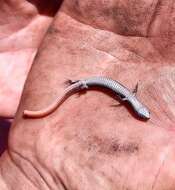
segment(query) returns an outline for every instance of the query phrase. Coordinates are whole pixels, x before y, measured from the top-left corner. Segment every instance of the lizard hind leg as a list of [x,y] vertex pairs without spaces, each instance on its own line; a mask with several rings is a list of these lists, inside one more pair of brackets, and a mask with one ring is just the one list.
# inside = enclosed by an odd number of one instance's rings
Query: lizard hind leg
[[71,85],[76,83],[80,81],[78,80],[73,80],[69,79],[64,82],[66,85]]

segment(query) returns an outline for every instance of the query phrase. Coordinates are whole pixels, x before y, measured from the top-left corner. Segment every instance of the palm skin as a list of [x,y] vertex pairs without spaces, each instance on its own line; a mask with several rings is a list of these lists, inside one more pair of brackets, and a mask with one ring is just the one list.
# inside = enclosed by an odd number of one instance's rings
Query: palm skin
[[[175,176],[174,163],[175,158],[174,123],[174,71],[174,53],[173,2],[165,0],[161,2],[145,1],[120,1],[116,0],[98,1],[63,1],[53,22],[50,26],[45,37],[42,42],[27,80],[19,108],[9,136],[9,149],[1,156],[1,167],[2,183],[7,184],[9,189],[13,187],[16,179],[20,178],[18,182],[18,189],[84,189],[119,190],[130,189],[134,190],[139,189],[173,190],[175,186],[174,181]],[[147,122],[139,121],[126,106],[110,107],[117,102],[108,94],[98,91],[89,91],[77,99],[76,95],[72,96],[51,115],[42,119],[35,120],[22,118],[23,109],[40,109],[48,105],[60,95],[65,87],[63,82],[67,79],[78,79],[96,75],[106,75],[121,82],[132,89],[139,80],[139,89],[137,95],[151,110],[151,119]],[[35,52],[47,25],[41,24],[43,30],[37,33]],[[48,23],[52,20],[51,16],[44,21]],[[23,70],[30,67],[31,62],[26,62],[27,67]],[[5,112],[13,115],[16,111]]]

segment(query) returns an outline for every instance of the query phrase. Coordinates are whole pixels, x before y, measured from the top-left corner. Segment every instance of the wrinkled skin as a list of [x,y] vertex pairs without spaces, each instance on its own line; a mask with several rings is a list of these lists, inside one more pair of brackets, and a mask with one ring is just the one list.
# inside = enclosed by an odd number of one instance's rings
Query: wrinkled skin
[[[44,35],[53,19],[53,16],[58,8],[59,4],[58,2],[55,6],[54,2],[46,3],[44,7],[39,4],[41,7],[37,6],[37,2],[33,1],[13,0],[6,1],[5,0],[1,2],[0,11],[0,70],[0,84],[1,88],[0,95],[0,116],[3,117],[10,118],[14,116],[20,99],[26,77],[29,70],[33,61],[35,55],[42,40]],[[48,11],[46,7],[53,7],[48,9]]]
[[[175,137],[174,132],[175,110],[174,106],[175,76],[175,69],[174,65],[175,57],[174,49],[175,35],[175,25],[174,1],[164,0],[160,1],[146,0],[107,0],[103,1],[99,0],[64,0],[60,8],[55,1],[57,8],[57,15],[53,18],[55,7],[47,12],[42,3],[38,4],[33,1],[9,1],[3,3],[1,14],[2,21],[1,40],[1,58],[3,63],[0,70],[3,89],[0,93],[0,98],[2,103],[1,112],[2,117],[9,117],[14,115],[19,101],[25,78],[32,63],[32,68],[27,80],[17,114],[10,131],[8,150],[1,156],[0,177],[1,189],[28,189],[37,190],[41,189],[96,190],[151,190],[175,190]],[[151,109],[151,119],[146,122],[139,120],[127,106],[110,107],[117,102],[114,97],[106,92],[91,90],[81,96],[75,95],[71,97],[52,114],[42,119],[22,119],[22,111],[26,109],[37,110],[46,106],[56,99],[61,94],[65,87],[64,83],[65,79],[78,79],[95,75],[106,75],[118,80],[130,88],[134,88],[135,84],[139,81],[139,90],[137,96]],[[38,49],[37,57],[32,61]],[[2,18],[9,18],[8,23]],[[11,17],[13,10],[16,15]]]

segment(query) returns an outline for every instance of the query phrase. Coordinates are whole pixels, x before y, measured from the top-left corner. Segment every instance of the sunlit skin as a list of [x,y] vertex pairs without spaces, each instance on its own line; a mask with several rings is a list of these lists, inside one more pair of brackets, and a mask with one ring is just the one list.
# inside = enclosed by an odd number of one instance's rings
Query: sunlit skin
[[[43,190],[47,189],[90,190],[141,190],[175,190],[175,185],[175,137],[174,133],[175,109],[175,98],[174,94],[175,88],[175,54],[174,1],[164,0],[160,1],[146,0],[108,0],[104,1],[98,0],[64,0],[60,8],[59,1],[9,0],[0,2],[0,81],[1,85],[0,98],[1,105],[0,112],[1,117],[15,117],[8,139],[8,148],[1,157],[0,164],[0,187],[4,190],[18,189]],[[99,75],[108,76],[119,81],[130,89],[134,89],[137,81],[139,85],[137,95],[151,111],[151,118],[146,122],[137,119],[127,106],[110,106],[116,104],[115,98],[111,95],[96,89],[90,90],[82,95],[73,94],[63,105],[47,118],[37,119],[28,119],[22,117],[24,109],[39,110],[48,105],[63,93],[65,86],[64,82],[68,79],[77,79]]]

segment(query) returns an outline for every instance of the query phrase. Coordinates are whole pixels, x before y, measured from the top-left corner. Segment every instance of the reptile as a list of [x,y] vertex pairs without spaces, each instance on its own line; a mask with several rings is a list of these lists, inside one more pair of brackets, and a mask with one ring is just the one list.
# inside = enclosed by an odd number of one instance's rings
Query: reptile
[[133,93],[132,91],[131,91],[126,87],[119,82],[110,78],[101,76],[96,76],[98,77],[91,77],[86,79],[80,80],[75,81],[69,80],[69,84],[70,84],[65,90],[62,96],[55,100],[52,104],[45,108],[41,110],[36,111],[24,110],[23,114],[25,117],[32,118],[39,118],[47,116],[57,109],[57,108],[67,97],[76,92],[78,92],[82,90],[86,90],[92,88],[90,87],[95,87],[106,88],[112,91],[115,95],[121,99],[121,101],[127,101],[131,106],[135,112],[140,118],[145,119],[150,119],[150,113],[148,109],[145,105],[140,102],[136,96],[136,93],[138,85],[136,87]]

